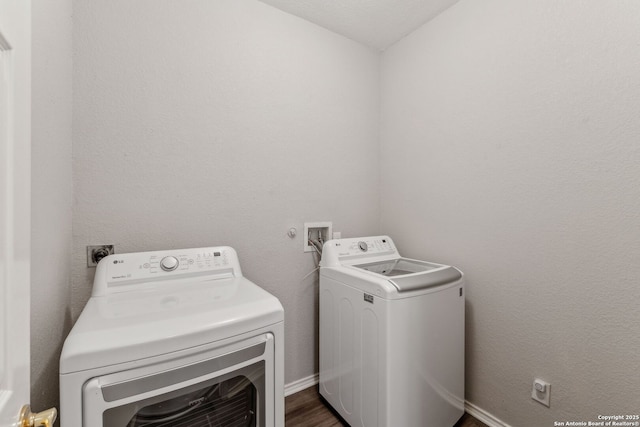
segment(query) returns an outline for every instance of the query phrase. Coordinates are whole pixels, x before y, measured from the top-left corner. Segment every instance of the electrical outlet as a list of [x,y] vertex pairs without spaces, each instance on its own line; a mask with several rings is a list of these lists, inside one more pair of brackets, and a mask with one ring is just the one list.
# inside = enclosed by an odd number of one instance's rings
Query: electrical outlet
[[532,391],[532,399],[537,401],[545,406],[550,407],[550,390],[551,384],[535,377],[533,384]]
[[95,245],[93,246],[87,246],[87,267],[96,267],[100,260],[106,256],[111,255],[115,253],[115,245]]
[[309,239],[316,240],[323,242],[331,239],[333,235],[332,232],[332,222],[324,221],[326,222],[314,222],[304,223],[303,246],[303,252],[311,252],[315,251],[314,247],[309,243]]

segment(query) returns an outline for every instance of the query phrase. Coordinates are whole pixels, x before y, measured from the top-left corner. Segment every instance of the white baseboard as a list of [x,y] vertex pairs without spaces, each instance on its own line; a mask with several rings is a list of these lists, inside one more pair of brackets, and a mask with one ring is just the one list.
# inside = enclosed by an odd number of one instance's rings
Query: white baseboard
[[[488,412],[480,408],[469,401],[465,401],[465,411],[480,421],[486,424],[490,427],[512,427],[509,425]],[[291,395],[316,385],[319,381],[319,374],[317,373],[307,377],[297,380],[285,385],[284,392],[285,396]]]
[[319,383],[319,374],[317,373],[307,377],[297,380],[285,385],[284,391],[285,397],[298,392],[306,389],[315,385]]
[[480,421],[486,424],[490,427],[512,427],[488,412],[465,400],[465,411]]

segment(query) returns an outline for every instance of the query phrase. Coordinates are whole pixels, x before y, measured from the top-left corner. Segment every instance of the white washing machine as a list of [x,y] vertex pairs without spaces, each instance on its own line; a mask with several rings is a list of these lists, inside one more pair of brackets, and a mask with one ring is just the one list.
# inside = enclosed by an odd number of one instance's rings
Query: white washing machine
[[464,286],[462,273],[454,267],[401,257],[391,239],[386,236],[330,240],[323,245],[320,273],[320,394],[352,426],[375,427],[452,427],[464,413]]
[[283,308],[277,298],[243,277],[236,252],[230,247],[203,248],[113,255],[101,260],[97,267],[92,295],[64,344],[60,362],[61,427],[213,426],[249,426],[282,427],[284,420]]

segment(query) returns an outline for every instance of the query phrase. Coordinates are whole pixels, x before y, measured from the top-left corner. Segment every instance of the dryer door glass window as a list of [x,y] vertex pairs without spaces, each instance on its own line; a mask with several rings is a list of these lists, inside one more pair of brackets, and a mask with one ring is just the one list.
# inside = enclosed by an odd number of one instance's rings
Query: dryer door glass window
[[215,426],[255,426],[256,404],[255,398],[256,394],[256,387],[246,376],[237,376],[228,380],[170,399],[144,407],[138,411],[127,425],[127,427],[160,426],[208,425]]
[[253,427],[264,424],[265,362],[261,361],[222,376],[179,389],[106,410],[103,414],[103,427],[168,427],[191,426],[232,427]]

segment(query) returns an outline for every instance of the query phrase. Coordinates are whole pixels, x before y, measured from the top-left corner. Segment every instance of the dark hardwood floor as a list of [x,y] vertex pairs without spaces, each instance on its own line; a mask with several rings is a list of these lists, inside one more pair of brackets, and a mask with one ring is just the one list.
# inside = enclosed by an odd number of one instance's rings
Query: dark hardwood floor
[[285,427],[309,426],[330,427],[338,427],[347,426],[321,400],[318,391],[317,386],[314,386],[289,396],[285,400]]
[[[314,386],[292,395],[288,396],[285,400],[285,427],[347,427],[348,425],[342,422],[338,416],[327,406],[323,402],[320,397],[316,386]],[[454,427],[486,427],[488,426],[466,413]]]

